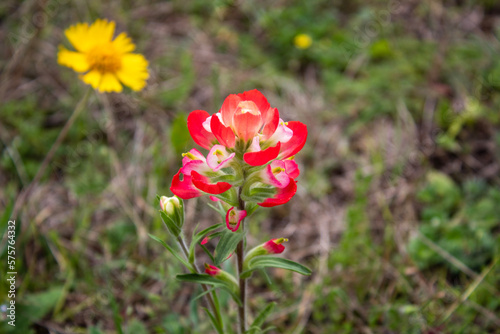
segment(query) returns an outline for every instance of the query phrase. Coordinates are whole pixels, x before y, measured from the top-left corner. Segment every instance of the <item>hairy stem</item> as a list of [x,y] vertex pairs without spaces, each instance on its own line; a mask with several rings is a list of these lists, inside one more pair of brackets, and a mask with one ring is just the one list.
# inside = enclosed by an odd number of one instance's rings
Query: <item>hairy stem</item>
[[[207,303],[209,307],[211,312],[215,315],[221,326],[222,327],[223,327],[222,318],[220,312],[220,311],[216,306],[213,297],[211,293],[206,293],[208,294],[205,294],[204,298]],[[184,239],[180,236],[179,237],[178,235],[177,240],[184,255],[185,255],[186,259],[189,259],[189,251]],[[196,273],[200,273],[200,271],[195,261],[194,260],[191,264]],[[205,292],[209,290],[208,286],[204,284],[201,284],[203,291]]]
[[[243,270],[243,266],[245,249],[246,236],[240,242],[237,247],[236,251],[237,257],[237,266],[240,292],[241,306],[238,306],[238,316],[240,325],[239,330],[240,334],[244,334],[247,329],[247,307],[246,302],[247,278],[241,278],[241,274]],[[238,210],[245,210],[245,204],[241,197],[242,188],[240,186],[238,196],[239,203]],[[245,232],[245,222],[244,219],[241,223],[242,228]]]

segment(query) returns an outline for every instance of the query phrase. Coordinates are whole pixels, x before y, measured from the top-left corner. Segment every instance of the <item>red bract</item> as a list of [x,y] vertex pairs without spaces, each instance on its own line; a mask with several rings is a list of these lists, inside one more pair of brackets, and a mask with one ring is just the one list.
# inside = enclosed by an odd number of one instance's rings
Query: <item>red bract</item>
[[280,141],[276,146],[267,148],[267,149],[260,151],[253,152],[249,152],[244,154],[244,161],[252,166],[261,166],[274,159],[278,156],[280,149],[281,145]]
[[299,174],[299,170],[297,164],[292,160],[274,160],[271,164],[267,165],[261,173],[262,182],[279,188],[285,188],[289,184],[290,180],[295,179]]
[[212,116],[211,118],[210,127],[217,140],[223,145],[229,148],[233,148],[235,144],[235,139],[236,141],[235,135],[230,127],[225,127],[217,116]]
[[213,194],[220,194],[230,189],[232,184],[225,182],[218,182],[214,184],[209,183],[210,179],[202,175],[195,171],[191,171],[191,176],[192,182],[195,187],[206,193]]
[[306,126],[300,122],[294,121],[287,123],[288,128],[293,131],[293,136],[285,143],[281,147],[281,151],[279,155],[279,159],[285,159],[295,154],[301,150],[305,144],[307,137],[308,132]]
[[203,122],[210,116],[207,111],[201,110],[195,110],[190,113],[188,117],[187,122],[188,129],[194,141],[199,145],[206,149],[210,149],[213,143],[217,141],[214,135],[203,127]]
[[194,186],[191,179],[191,176],[187,175],[183,175],[183,179],[181,182],[180,178],[181,170],[173,177],[172,183],[170,189],[175,195],[183,199],[188,199],[201,196],[204,194]]
[[266,199],[264,202],[257,204],[263,207],[271,207],[284,204],[288,202],[295,194],[297,190],[296,181],[292,178],[289,179],[289,184],[284,188],[277,188],[277,192],[275,196],[271,198]]
[[285,238],[278,238],[276,239],[272,239],[263,244],[262,246],[268,253],[269,254],[278,254],[282,253],[285,249],[285,246],[281,243],[289,241]]
[[215,266],[209,264],[205,264],[205,272],[209,275],[213,277],[214,277],[218,276],[221,270],[221,269]]
[[232,207],[227,211],[226,216],[226,224],[227,228],[233,232],[237,231],[240,225],[241,221],[245,218],[247,214],[245,210],[238,210],[233,207]]

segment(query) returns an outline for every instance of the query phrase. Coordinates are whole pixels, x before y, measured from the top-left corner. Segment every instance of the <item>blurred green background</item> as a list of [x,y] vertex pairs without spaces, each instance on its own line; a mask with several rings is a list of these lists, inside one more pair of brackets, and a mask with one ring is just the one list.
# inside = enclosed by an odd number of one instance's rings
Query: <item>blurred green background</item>
[[[117,32],[127,31],[150,64],[150,78],[145,91],[116,94],[93,94],[47,171],[17,217],[16,259],[17,263],[16,328],[6,325],[4,309],[0,309],[0,333],[211,333],[211,328],[193,299],[200,289],[175,281],[175,274],[183,270],[147,233],[172,242],[157,213],[155,195],[169,195],[169,183],[181,164],[181,153],[193,147],[185,123],[188,112],[200,108],[214,114],[228,94],[258,88],[280,112],[283,119],[305,122],[310,132],[305,149],[296,157],[302,169],[297,195],[286,206],[260,210],[250,218],[250,246],[277,237],[290,238],[285,256],[314,268],[313,276],[306,277],[278,270],[270,271],[271,287],[259,274],[252,277],[250,308],[254,315],[265,301],[278,301],[278,309],[270,318],[275,333],[498,333],[500,329],[500,269],[498,265],[500,238],[500,7],[496,0],[460,1],[351,1],[343,0],[237,1],[51,0],[31,1],[4,0],[0,4],[0,148],[0,207],[2,239],[0,245],[0,305],[8,302],[6,231],[11,208],[22,187],[28,185],[86,88],[73,71],[56,64],[58,45],[67,44],[63,31],[72,24],[106,18],[117,22]],[[220,221],[203,199],[187,200],[188,234],[199,223],[202,228]],[[225,322],[236,321],[236,309],[229,304]],[[220,303],[231,303],[224,294]]]

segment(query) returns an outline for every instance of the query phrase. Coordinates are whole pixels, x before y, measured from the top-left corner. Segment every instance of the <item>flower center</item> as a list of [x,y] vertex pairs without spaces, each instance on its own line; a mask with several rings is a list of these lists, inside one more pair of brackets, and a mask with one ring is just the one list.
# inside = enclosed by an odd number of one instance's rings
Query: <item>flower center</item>
[[220,164],[224,157],[223,153],[222,151],[217,149],[218,150],[215,150],[213,154],[217,157],[217,163]]
[[122,66],[121,58],[119,54],[110,43],[97,46],[90,50],[87,54],[87,60],[92,70],[96,70],[102,73],[113,73],[118,71]]
[[285,169],[281,167],[276,167],[272,169],[272,173],[275,175],[279,174],[280,173],[285,171]]
[[183,158],[184,157],[187,157],[192,160],[201,160],[199,159],[195,156],[195,155],[190,152],[186,152],[188,153],[182,153]]

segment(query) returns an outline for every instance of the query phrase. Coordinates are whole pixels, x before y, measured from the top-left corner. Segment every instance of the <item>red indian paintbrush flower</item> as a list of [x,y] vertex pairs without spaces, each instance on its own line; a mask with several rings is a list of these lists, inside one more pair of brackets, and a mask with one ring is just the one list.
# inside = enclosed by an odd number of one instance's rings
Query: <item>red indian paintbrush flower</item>
[[[302,149],[307,137],[307,127],[299,122],[285,122],[280,118],[278,110],[272,107],[262,93],[255,89],[239,94],[231,94],[225,100],[219,112],[212,115],[202,110],[194,110],[188,117],[188,129],[194,141],[209,152],[206,158],[196,148],[183,155],[183,166],[173,178],[171,192],[184,199],[201,196],[206,193],[216,197],[230,189],[234,185],[239,186],[248,179],[261,184],[270,194],[254,198],[259,205],[268,207],[286,203],[293,197],[297,189],[295,180],[299,174],[298,166],[293,160],[293,155]],[[250,174],[245,172],[252,167],[258,167],[252,169]],[[238,227],[235,219],[235,225],[230,228]]]
[[254,166],[262,165],[278,157],[285,159],[297,153],[304,146],[307,136],[307,129],[305,125],[299,122],[293,122],[285,123],[279,116],[277,108],[271,108],[266,98],[256,89],[239,94],[231,94],[225,100],[219,112],[210,116],[206,111],[198,110],[192,112],[188,118],[188,129],[195,142],[204,148],[209,149],[218,143],[229,148],[233,148],[238,140],[242,141],[250,146],[244,157],[245,162]]

